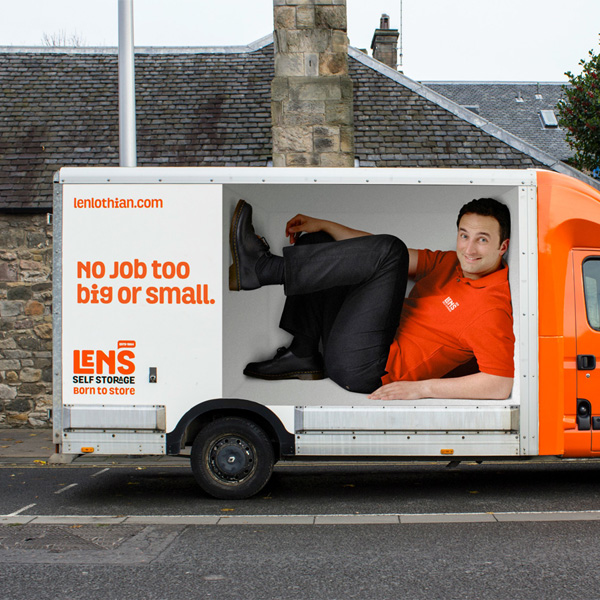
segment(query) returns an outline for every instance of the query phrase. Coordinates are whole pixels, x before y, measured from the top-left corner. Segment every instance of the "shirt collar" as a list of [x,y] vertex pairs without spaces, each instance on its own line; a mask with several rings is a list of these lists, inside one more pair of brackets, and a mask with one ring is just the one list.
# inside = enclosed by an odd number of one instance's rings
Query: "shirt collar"
[[508,280],[508,268],[506,263],[502,261],[500,268],[494,272],[475,280],[465,277],[459,263],[456,267],[457,280],[474,288],[483,288],[501,284]]

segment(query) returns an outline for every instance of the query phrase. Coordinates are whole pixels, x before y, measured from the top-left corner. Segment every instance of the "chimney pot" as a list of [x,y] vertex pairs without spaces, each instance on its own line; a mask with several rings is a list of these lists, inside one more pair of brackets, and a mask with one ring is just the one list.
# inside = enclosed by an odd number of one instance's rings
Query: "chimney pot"
[[390,29],[390,17],[386,14],[382,14],[380,21],[380,28],[376,29],[373,36],[371,47],[375,59],[383,63],[396,70],[398,65],[398,50],[397,46],[399,37],[399,33],[397,29]]

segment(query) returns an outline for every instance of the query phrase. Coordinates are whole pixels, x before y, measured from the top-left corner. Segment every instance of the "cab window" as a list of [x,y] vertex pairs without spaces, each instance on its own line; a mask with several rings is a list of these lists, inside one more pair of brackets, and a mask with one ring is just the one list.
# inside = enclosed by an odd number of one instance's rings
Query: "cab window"
[[595,259],[591,258],[585,260],[583,264],[583,272],[584,290],[587,319],[590,326],[594,329],[600,331],[600,259]]

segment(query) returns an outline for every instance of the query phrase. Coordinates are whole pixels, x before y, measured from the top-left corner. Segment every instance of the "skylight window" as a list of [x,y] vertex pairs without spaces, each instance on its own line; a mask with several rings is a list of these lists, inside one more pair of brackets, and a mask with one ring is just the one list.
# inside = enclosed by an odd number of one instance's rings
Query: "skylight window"
[[544,128],[558,128],[558,121],[556,116],[553,110],[540,110],[540,117]]

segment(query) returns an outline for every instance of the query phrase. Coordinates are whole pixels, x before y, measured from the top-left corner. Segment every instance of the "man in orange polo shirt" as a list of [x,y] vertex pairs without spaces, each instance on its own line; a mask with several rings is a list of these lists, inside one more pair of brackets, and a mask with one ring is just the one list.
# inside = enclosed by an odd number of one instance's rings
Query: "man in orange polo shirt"
[[[251,223],[252,208],[242,200],[235,211],[230,237],[233,259],[230,275],[230,289],[254,289],[263,285],[283,284],[287,299],[280,326],[294,336],[291,347],[279,349],[273,359],[247,364],[245,375],[266,379],[321,379],[326,374],[347,390],[369,394],[369,398],[382,400],[432,398],[506,399],[510,394],[514,375],[512,314],[507,266],[502,259],[508,248],[510,233],[510,215],[506,205],[485,197],[465,204],[459,213],[456,251],[448,252],[409,249],[395,236],[371,234],[328,221],[297,214],[286,224],[286,234],[294,246],[284,249],[284,257],[272,256],[264,239],[257,238]],[[460,377],[442,377],[475,357],[480,371]],[[408,298],[404,299],[407,277],[416,280]],[[319,342],[323,348],[323,357],[319,352]]]

